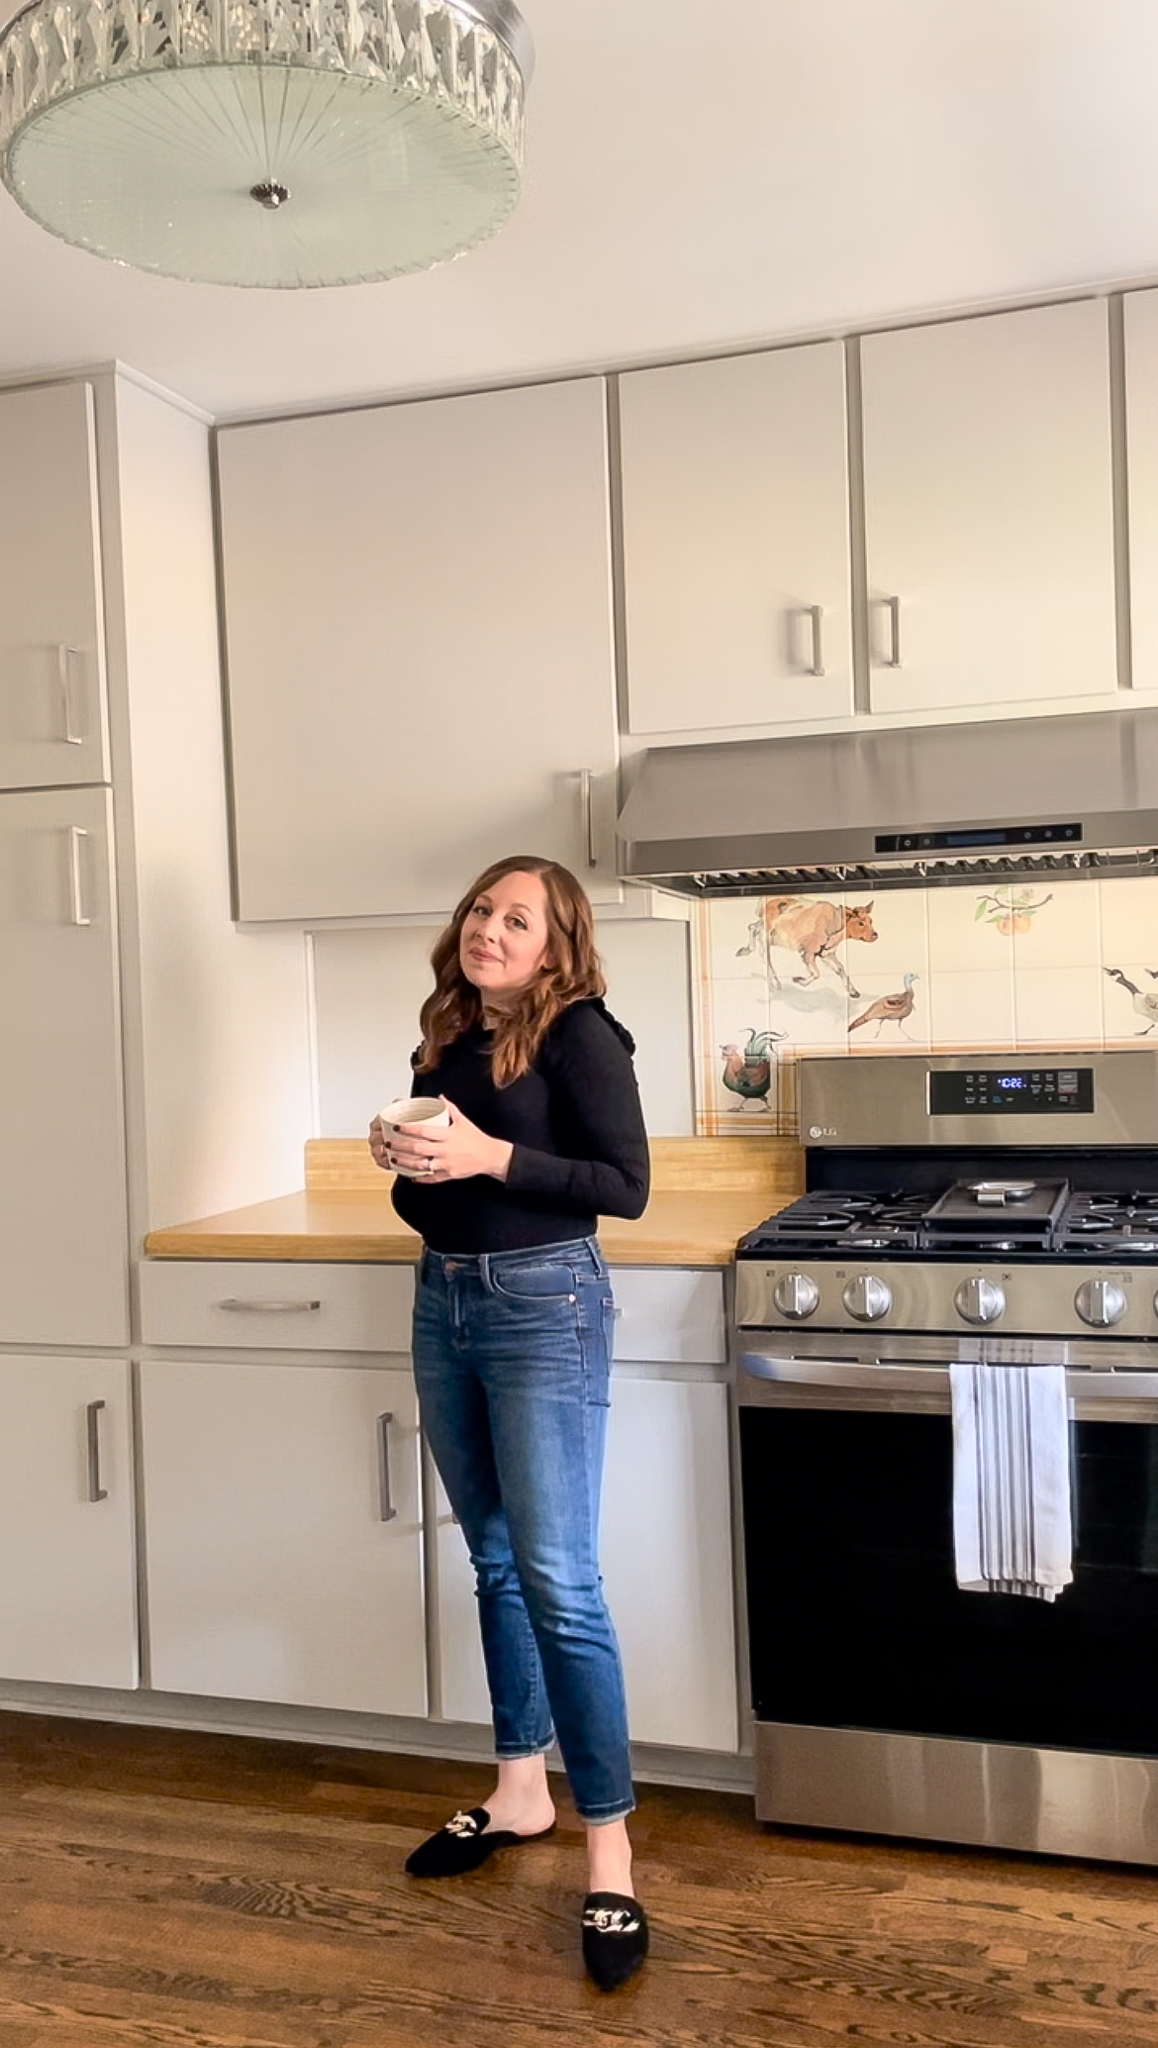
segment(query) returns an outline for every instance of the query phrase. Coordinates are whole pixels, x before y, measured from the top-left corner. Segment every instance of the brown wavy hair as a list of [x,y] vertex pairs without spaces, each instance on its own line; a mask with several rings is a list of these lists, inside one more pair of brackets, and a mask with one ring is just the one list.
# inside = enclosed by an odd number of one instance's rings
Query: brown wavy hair
[[493,1032],[492,1073],[497,1086],[505,1086],[528,1072],[549,1029],[566,1007],[579,1000],[605,995],[606,983],[596,948],[591,904],[579,881],[562,865],[538,856],[510,856],[488,866],[462,898],[430,954],[436,982],[419,1015],[424,1040],[415,1059],[416,1072],[428,1071],[436,1065],[443,1049],[483,1017],[481,992],[465,977],[460,962],[460,941],[464,923],[475,902],[502,878],[517,871],[539,876],[544,884],[548,933],[546,958],[539,976],[500,1017]]

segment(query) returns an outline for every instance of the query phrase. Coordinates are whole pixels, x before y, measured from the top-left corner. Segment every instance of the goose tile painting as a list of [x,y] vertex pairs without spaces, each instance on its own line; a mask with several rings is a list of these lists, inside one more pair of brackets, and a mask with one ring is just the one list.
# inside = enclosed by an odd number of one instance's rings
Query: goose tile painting
[[714,899],[699,905],[692,918],[696,961],[697,1127],[702,1135],[790,1133],[795,1129],[795,1060],[803,1053],[841,1057],[916,1050],[1043,1051],[1050,1047],[1158,1044],[1158,878],[1066,880],[1040,888],[1021,883],[860,893]]

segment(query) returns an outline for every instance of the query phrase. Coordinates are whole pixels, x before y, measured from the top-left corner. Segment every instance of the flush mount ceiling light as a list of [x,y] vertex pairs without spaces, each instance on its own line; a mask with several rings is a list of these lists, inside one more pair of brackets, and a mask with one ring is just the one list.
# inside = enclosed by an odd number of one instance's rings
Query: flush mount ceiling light
[[33,0],[0,33],[0,176],[15,199],[38,224],[72,244],[128,265],[183,280],[277,289],[380,281],[425,268],[473,248],[501,226],[517,200],[522,156],[524,96],[534,60],[529,32],[511,0]]

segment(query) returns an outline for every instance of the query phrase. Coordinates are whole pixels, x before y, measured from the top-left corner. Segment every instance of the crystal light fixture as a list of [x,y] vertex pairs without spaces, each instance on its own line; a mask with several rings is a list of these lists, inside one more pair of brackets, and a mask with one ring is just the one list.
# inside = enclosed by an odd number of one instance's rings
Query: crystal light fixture
[[475,247],[503,224],[519,196],[525,97],[533,62],[531,36],[511,0],[31,0],[0,33],[0,177],[20,206],[40,225],[66,241],[133,267],[191,281],[277,289],[378,281],[428,267]]

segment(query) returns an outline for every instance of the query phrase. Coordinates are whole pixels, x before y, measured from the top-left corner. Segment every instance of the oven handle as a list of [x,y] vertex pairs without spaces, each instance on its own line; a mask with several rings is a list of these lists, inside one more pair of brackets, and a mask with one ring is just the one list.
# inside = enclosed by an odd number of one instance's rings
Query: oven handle
[[[819,1405],[826,1405],[826,1397],[864,1395],[881,1397],[863,1404],[902,1408],[911,1396],[924,1408],[933,1402],[949,1407],[949,1364],[917,1361],[912,1364],[796,1356],[754,1351],[741,1352],[740,1404],[765,1405],[775,1401],[775,1387],[795,1390],[791,1405],[799,1406],[801,1390],[815,1388]],[[1158,1423],[1158,1370],[1067,1368],[1066,1385],[1071,1415],[1074,1420],[1114,1420]]]
[[948,1393],[949,1382],[948,1367],[929,1363],[900,1364],[819,1358],[745,1351],[740,1360],[743,1375],[758,1381],[784,1383],[800,1386],[837,1387],[859,1390],[899,1392],[905,1389],[915,1393]]

